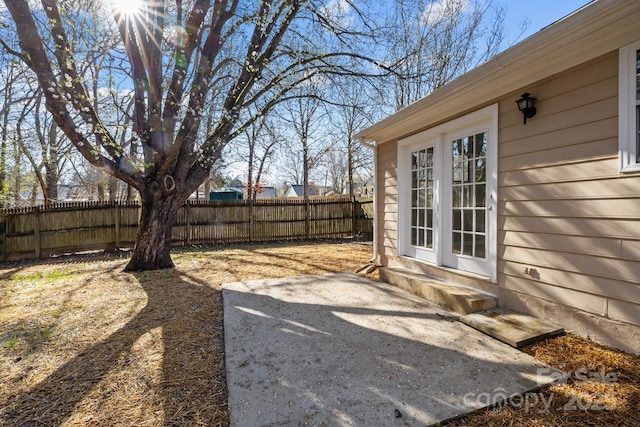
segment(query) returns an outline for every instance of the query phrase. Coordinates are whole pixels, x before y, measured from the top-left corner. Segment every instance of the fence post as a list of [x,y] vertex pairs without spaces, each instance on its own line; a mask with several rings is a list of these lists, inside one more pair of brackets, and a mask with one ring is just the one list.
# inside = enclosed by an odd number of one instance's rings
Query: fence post
[[40,258],[41,254],[41,246],[40,225],[41,227],[40,220],[40,207],[36,205],[34,212],[34,226],[33,224],[34,232],[34,250],[36,259]]
[[185,237],[185,243],[187,246],[191,245],[191,233],[190,212],[190,201],[188,200],[186,201],[185,214],[186,219],[185,232],[186,236]]
[[115,250],[119,250],[121,245],[120,242],[120,211],[119,206],[120,208],[120,202],[116,200],[115,205],[115,217],[114,221],[115,233]]
[[6,241],[6,217],[2,216],[0,216],[0,248],[1,254],[0,252],[1,257],[0,260],[5,261],[7,256]]
[[254,240],[254,201],[253,197],[250,196],[249,201],[249,242],[253,242]]
[[355,196],[351,196],[351,204],[352,210],[351,208],[352,220],[352,236],[355,237],[358,233],[358,214],[357,216],[358,211],[357,210],[358,204],[357,200]]
[[307,197],[305,193],[305,200],[304,198],[305,204],[305,238],[306,240],[310,239],[310,227],[311,221],[310,214],[311,216],[310,209],[311,205],[308,196]]

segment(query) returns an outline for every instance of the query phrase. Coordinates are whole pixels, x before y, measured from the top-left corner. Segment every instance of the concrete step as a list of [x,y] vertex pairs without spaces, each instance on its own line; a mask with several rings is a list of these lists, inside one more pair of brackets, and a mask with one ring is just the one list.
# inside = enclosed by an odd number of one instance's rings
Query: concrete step
[[501,307],[497,307],[485,311],[468,314],[459,318],[460,321],[484,333],[510,345],[516,348],[520,348],[549,337],[558,335],[564,332],[563,328],[557,326],[532,316],[520,313]]
[[420,273],[404,268],[400,268],[382,267],[379,272],[380,279],[390,284],[394,285],[434,303],[445,307],[455,311],[461,314],[468,314],[496,307],[497,303],[497,298],[493,295],[465,286],[451,283]]

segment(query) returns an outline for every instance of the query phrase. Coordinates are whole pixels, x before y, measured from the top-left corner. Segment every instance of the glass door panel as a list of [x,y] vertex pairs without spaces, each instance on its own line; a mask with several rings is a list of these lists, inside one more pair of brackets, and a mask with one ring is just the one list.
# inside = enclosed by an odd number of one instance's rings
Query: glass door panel
[[433,249],[434,239],[434,146],[411,152],[411,212],[410,237],[412,246],[429,249]]
[[486,176],[487,136],[486,132],[476,134],[463,137],[452,141],[452,187],[451,250],[453,254],[485,259],[486,255]]

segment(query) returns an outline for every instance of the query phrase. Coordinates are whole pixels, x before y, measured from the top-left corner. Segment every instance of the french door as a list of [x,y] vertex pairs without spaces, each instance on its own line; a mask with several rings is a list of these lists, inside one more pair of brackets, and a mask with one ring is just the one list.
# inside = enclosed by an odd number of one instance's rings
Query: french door
[[407,255],[431,262],[437,262],[436,253],[436,226],[439,221],[439,215],[436,204],[438,200],[437,194],[436,177],[441,173],[438,158],[440,153],[435,143],[432,141],[419,147],[414,147],[409,153],[410,158],[409,209],[409,218],[408,223],[410,240],[407,250]]
[[461,119],[400,141],[398,150],[399,160],[399,201],[398,246],[399,254],[432,263],[483,275],[496,280],[496,221],[495,209],[497,146],[497,119],[492,115],[486,116],[487,112],[496,112],[495,108],[481,110],[484,114],[472,114],[467,121]]

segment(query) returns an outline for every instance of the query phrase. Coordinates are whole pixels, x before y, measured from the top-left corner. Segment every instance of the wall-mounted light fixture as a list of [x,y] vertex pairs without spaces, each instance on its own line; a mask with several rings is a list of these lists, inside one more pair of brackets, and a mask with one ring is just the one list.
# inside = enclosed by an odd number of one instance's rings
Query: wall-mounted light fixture
[[534,105],[536,98],[531,97],[529,93],[526,92],[521,95],[521,98],[516,101],[519,111],[523,113],[524,119],[524,123],[526,126],[527,118],[531,118],[535,116],[537,110]]

